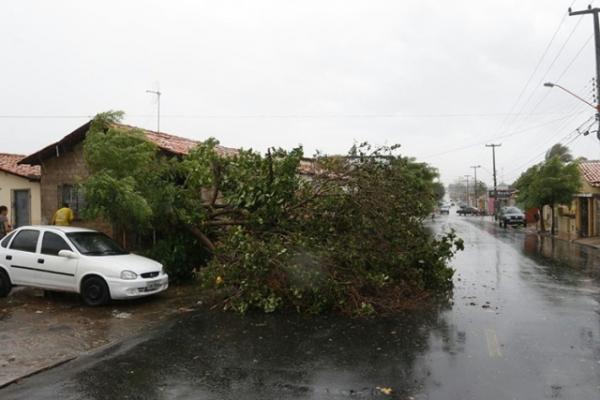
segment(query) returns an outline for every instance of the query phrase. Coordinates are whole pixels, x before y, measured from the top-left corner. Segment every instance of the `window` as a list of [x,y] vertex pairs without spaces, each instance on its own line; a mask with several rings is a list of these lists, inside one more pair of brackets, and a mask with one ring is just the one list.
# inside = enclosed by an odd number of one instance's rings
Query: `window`
[[45,232],[42,241],[42,246],[41,253],[48,255],[58,255],[60,250],[72,250],[62,237],[57,234],[50,232]]
[[79,251],[81,253],[85,255],[101,256],[108,255],[121,255],[129,253],[122,248],[113,240],[104,234],[102,233],[90,231],[91,232],[86,231],[82,232],[78,232],[68,233],[67,236]]
[[16,232],[17,231],[12,231],[14,232],[11,232],[1,240],[0,245],[1,247],[6,248],[11,239],[14,235]]
[[39,231],[31,230],[22,230],[18,232],[15,238],[11,244],[11,249],[29,252],[36,252],[37,243],[39,236]]
[[70,184],[64,184],[58,186],[58,208],[61,208],[64,203],[68,204],[68,205],[73,211],[75,215],[75,218],[79,218],[81,210],[85,207],[85,202],[82,190],[76,185]]

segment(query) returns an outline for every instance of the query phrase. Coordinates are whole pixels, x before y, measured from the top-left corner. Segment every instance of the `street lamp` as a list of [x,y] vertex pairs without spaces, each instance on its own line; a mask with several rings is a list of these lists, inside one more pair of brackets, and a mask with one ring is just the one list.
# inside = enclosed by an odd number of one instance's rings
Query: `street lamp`
[[560,85],[555,83],[549,82],[544,83],[545,88],[546,87],[553,88],[553,87],[557,87],[561,89],[572,96],[583,102],[593,108],[598,112],[600,112],[600,105],[595,105],[589,102],[571,91]]

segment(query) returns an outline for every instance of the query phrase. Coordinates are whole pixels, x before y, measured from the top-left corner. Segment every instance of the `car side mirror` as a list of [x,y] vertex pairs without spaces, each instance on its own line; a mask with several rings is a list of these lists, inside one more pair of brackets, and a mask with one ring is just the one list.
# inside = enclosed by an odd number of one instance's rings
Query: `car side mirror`
[[58,256],[67,258],[74,259],[79,258],[77,254],[74,252],[70,250],[61,250],[58,252]]

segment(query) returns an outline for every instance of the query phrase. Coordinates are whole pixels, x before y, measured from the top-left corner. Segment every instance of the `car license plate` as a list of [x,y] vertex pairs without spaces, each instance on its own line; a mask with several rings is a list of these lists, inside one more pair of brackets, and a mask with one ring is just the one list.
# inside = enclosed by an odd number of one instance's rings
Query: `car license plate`
[[153,291],[158,289],[161,285],[161,283],[159,282],[153,282],[155,283],[151,283],[147,284],[146,289],[146,291]]

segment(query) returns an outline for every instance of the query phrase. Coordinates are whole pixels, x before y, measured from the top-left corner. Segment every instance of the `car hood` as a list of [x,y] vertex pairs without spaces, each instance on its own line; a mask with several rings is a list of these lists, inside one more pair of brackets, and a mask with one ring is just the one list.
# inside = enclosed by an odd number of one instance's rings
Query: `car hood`
[[149,272],[161,271],[163,265],[158,262],[151,259],[134,254],[126,254],[122,255],[93,256],[86,256],[96,262],[101,262],[104,264],[109,264],[120,270],[129,270],[139,274]]

